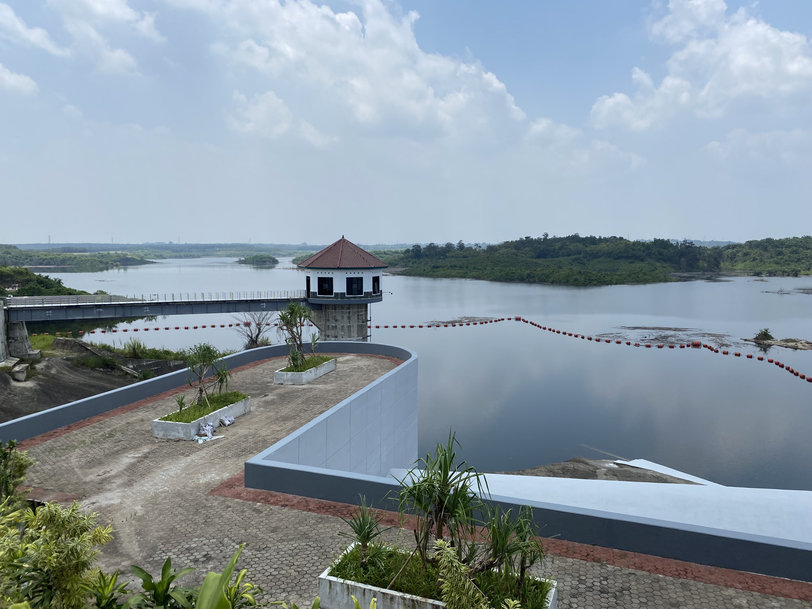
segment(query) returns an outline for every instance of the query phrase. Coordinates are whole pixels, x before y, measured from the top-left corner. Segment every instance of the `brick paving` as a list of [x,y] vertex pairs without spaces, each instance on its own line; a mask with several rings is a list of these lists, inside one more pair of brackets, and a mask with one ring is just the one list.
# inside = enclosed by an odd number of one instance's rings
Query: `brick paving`
[[[99,513],[99,522],[114,525],[114,540],[104,548],[98,560],[103,569],[127,572],[130,564],[138,564],[155,573],[168,555],[176,567],[195,566],[197,582],[207,570],[219,570],[241,542],[246,544],[239,566],[249,569],[249,579],[265,588],[265,600],[288,600],[307,608],[317,592],[317,576],[350,541],[338,534],[348,529],[339,517],[348,513],[348,506],[243,488],[242,463],[393,367],[394,363],[386,358],[340,355],[337,371],[304,387],[274,386],[270,383],[278,358],[236,370],[230,387],[252,395],[252,412],[221,432],[222,438],[204,444],[152,439],[149,421],[176,408],[172,391],[21,444],[37,462],[28,476],[35,497],[65,501],[78,497],[87,508]],[[548,539],[548,559],[541,572],[559,581],[560,608],[652,607],[661,608],[810,607],[812,584],[753,575]],[[410,544],[410,531],[393,529],[386,534],[390,540]]]

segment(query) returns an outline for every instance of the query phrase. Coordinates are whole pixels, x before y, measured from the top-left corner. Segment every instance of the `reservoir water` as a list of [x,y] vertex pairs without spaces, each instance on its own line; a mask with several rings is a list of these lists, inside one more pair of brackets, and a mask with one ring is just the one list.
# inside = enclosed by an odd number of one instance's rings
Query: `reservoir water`
[[[812,490],[812,385],[756,357],[764,354],[743,339],[768,326],[774,336],[812,339],[812,295],[798,290],[812,289],[812,278],[735,278],[723,281],[578,288],[394,276],[383,277],[384,302],[372,306],[372,324],[415,324],[464,318],[523,317],[563,331],[656,344],[673,338],[730,346],[731,355],[715,354],[705,349],[649,349],[581,340],[514,322],[452,328],[372,329],[372,340],[409,347],[418,353],[420,365],[420,453],[424,453],[455,430],[464,459],[481,471],[505,471],[578,457],[603,458],[610,454],[625,458],[644,458],[728,485]],[[51,273],[69,287],[127,295],[303,289],[304,277],[285,258],[277,269],[258,269],[236,264],[234,258],[164,260],[152,265],[98,273]],[[222,349],[239,350],[242,341],[233,329],[139,332],[138,338],[149,345],[183,349],[204,340]],[[118,328],[233,323],[234,315],[170,318],[151,323],[120,324]],[[812,353],[772,347],[767,355],[805,374],[812,374]],[[123,343],[129,335],[96,334],[93,341]]]

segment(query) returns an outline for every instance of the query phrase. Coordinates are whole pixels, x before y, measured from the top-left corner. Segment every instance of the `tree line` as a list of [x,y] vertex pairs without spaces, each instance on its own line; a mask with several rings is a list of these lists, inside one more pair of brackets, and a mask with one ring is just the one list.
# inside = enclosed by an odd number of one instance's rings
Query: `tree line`
[[674,280],[682,274],[715,274],[737,272],[773,275],[796,275],[812,273],[812,237],[761,240],[723,246],[707,247],[685,240],[654,239],[650,241],[632,240],[614,236],[604,237],[572,235],[561,237],[545,235],[538,237],[528,237],[491,245],[467,245],[461,241],[454,243],[418,245],[396,252],[375,252],[391,266],[401,267],[404,274],[419,276],[472,278],[490,280],[584,286],[660,282]]

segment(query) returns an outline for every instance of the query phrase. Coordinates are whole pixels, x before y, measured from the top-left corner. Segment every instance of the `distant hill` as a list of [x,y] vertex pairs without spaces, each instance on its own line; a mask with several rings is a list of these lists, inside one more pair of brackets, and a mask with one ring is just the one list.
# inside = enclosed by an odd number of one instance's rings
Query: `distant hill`
[[633,241],[618,237],[582,237],[577,234],[565,237],[529,237],[483,247],[479,245],[468,246],[463,243],[416,245],[399,252],[377,252],[381,258],[404,274],[417,276],[470,278],[490,280],[582,286],[661,282],[694,276],[729,272],[776,275],[812,274],[812,237],[773,239],[710,247],[698,245],[690,241],[675,242],[670,240]]

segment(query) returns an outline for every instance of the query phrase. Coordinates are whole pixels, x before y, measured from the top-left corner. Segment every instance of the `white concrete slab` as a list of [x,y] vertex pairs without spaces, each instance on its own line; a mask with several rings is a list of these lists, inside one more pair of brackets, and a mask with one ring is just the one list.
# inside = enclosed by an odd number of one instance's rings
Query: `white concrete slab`
[[[653,525],[752,541],[757,541],[812,551],[812,491],[731,487],[716,485],[696,485],[594,480],[509,475],[505,474],[485,474],[492,499],[511,503]],[[400,479],[408,470],[391,470],[390,474]]]

